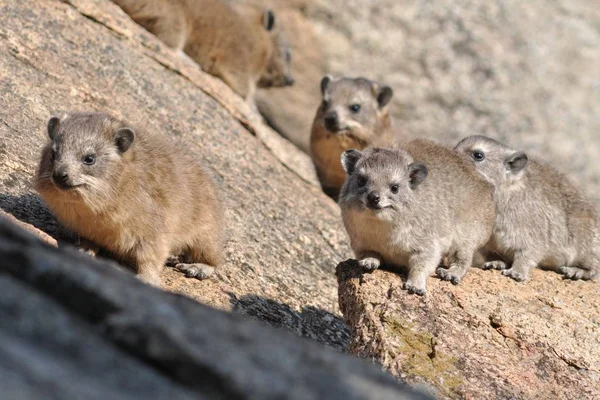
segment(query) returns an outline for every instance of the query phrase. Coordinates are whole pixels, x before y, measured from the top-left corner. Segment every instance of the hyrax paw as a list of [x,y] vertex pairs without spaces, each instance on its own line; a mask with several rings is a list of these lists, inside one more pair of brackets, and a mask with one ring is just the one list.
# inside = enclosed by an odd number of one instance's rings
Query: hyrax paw
[[590,279],[590,271],[577,267],[571,267],[563,266],[558,269],[558,272],[563,275],[565,279],[578,280],[582,279],[585,280]]
[[493,261],[485,262],[482,267],[483,270],[506,270],[507,266],[505,262],[500,260],[497,260]]
[[426,292],[426,288],[420,288],[410,283],[406,282],[405,282],[403,286],[403,289],[408,291],[408,292],[412,294],[416,294],[420,296],[424,296]]
[[437,276],[441,279],[446,281],[450,281],[453,285],[458,285],[460,281],[461,278],[457,276],[447,269],[443,268],[438,268],[436,271]]
[[373,271],[377,269],[380,265],[380,260],[376,258],[372,257],[368,257],[360,260],[359,259],[359,264],[361,268],[365,271]]
[[179,257],[172,255],[170,255],[165,262],[165,265],[169,267],[176,267],[180,262]]
[[187,264],[179,263],[174,267],[178,270],[185,273],[186,277],[192,278],[196,278],[202,280],[209,278],[213,275],[215,271],[214,267],[199,263],[191,264]]
[[510,269],[502,270],[502,274],[511,278],[519,282],[521,282],[527,280],[528,276],[522,272],[518,271],[513,268]]

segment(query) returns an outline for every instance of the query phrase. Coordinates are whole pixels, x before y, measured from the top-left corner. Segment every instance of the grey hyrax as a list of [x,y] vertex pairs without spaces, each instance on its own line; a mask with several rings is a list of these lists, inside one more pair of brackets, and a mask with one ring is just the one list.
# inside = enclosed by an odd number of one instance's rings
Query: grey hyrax
[[310,144],[311,156],[324,192],[336,200],[347,175],[340,164],[341,155],[345,150],[354,149],[361,150],[375,142],[382,145],[393,142],[396,138],[391,116],[387,107],[394,94],[391,88],[363,78],[342,78],[334,79],[330,76],[325,76],[321,82],[321,88],[323,100],[317,111],[312,128]]
[[502,269],[503,274],[519,281],[527,280],[532,269],[538,266],[556,270],[571,279],[590,279],[599,277],[600,267],[600,221],[594,205],[584,197],[580,191],[567,177],[543,162],[529,158],[524,152],[514,150],[492,139],[482,136],[472,136],[462,140],[455,148],[467,156],[485,178],[495,186],[494,195],[496,215],[492,238],[489,248],[504,260],[488,261],[484,268]]
[[136,22],[149,31],[170,47],[184,53],[196,62],[204,71],[221,79],[242,97],[253,103],[256,87],[278,87],[291,85],[294,81],[291,74],[291,49],[285,32],[277,21],[272,11],[237,3],[231,4],[224,0],[112,0],[118,5]]
[[[494,216],[492,186],[479,176],[476,170],[455,151],[430,141],[418,139],[403,144],[396,149],[369,148],[361,152],[357,150],[346,150],[342,156],[342,162],[348,177],[342,189],[339,202],[345,226],[350,238],[352,248],[362,268],[368,271],[376,269],[382,264],[408,267],[408,278],[403,287],[410,292],[425,295],[427,277],[435,271],[440,278],[457,284],[471,266],[475,252],[484,246],[490,238]],[[438,268],[442,257],[448,258],[449,268]]]
[[210,276],[222,261],[223,233],[223,211],[215,183],[197,159],[166,137],[143,129],[133,129],[128,125],[106,114],[84,113],[71,113],[60,117],[52,117],[48,124],[49,143],[43,149],[35,183],[36,188],[60,222],[83,238],[109,251],[121,262],[136,268],[142,280],[155,285],[160,284],[160,271],[170,254],[182,255],[184,261],[176,267],[187,274],[201,279]]

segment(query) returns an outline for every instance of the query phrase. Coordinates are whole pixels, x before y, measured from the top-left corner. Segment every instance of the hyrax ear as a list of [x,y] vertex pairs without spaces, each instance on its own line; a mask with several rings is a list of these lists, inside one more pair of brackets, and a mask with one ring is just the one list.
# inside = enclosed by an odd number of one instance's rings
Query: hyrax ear
[[115,132],[114,138],[114,142],[116,146],[120,153],[124,153],[130,148],[134,141],[135,135],[134,131],[130,128],[121,128]]
[[263,15],[262,20],[263,25],[266,30],[268,31],[272,31],[275,25],[275,16],[274,12],[270,10],[266,10]]
[[428,175],[428,171],[427,167],[423,164],[419,163],[412,163],[408,165],[409,177],[409,182],[411,189],[415,189],[418,186],[425,180]]
[[343,152],[341,156],[341,162],[345,172],[349,175],[353,174],[356,165],[362,156],[362,154],[359,150],[351,149]]
[[320,86],[321,88],[322,95],[324,95],[327,88],[329,84],[332,80],[333,79],[331,75],[327,75],[322,78]]
[[384,86],[377,91],[377,101],[379,105],[380,109],[381,108],[388,104],[391,99],[392,99],[393,95],[393,91],[390,87],[386,86]]
[[60,126],[60,119],[61,118],[54,116],[50,118],[47,128],[49,138],[52,140],[55,138]]
[[508,171],[515,174],[522,170],[527,166],[528,162],[528,156],[523,151],[519,151],[513,153],[505,158],[504,164]]

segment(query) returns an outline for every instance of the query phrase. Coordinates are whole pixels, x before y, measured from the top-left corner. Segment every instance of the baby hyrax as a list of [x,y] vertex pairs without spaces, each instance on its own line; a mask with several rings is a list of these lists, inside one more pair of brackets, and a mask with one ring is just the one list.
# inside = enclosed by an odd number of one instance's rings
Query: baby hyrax
[[[367,270],[374,270],[382,264],[408,267],[408,278],[403,287],[413,294],[425,295],[427,277],[434,272],[443,279],[457,284],[471,266],[475,252],[484,246],[490,238],[494,216],[491,185],[481,178],[472,166],[457,153],[430,141],[418,139],[407,142],[395,149],[369,148],[363,151],[347,150],[342,154],[342,163],[348,175],[341,192],[339,201],[345,226],[350,238],[352,247],[361,267]],[[443,256],[448,259],[449,269],[437,268]]]
[[362,149],[375,143],[382,145],[393,142],[396,138],[388,108],[388,104],[392,98],[393,92],[391,88],[363,78],[342,78],[334,79],[330,76],[326,76],[321,80],[322,102],[318,109],[313,123],[310,142],[310,151],[323,191],[336,200],[346,177],[344,170],[340,164],[341,153],[349,149]]
[[136,129],[106,114],[84,113],[71,113],[61,117],[52,117],[48,124],[49,143],[44,147],[34,186],[61,223],[82,237],[114,254],[119,261],[136,268],[141,280],[159,285],[161,268],[170,254],[181,255],[183,263],[176,266],[190,276],[204,278],[210,276],[222,261],[223,233],[223,217],[222,202],[213,181],[206,170],[194,156],[164,136],[145,129]]
[[[580,191],[567,177],[543,162],[529,158],[524,152],[514,150],[492,139],[481,136],[472,136],[462,140],[455,148],[461,152],[474,164],[483,177],[493,184],[496,216],[489,250],[498,254],[504,261],[491,261],[485,264],[486,268],[504,269],[503,274],[519,281],[526,280],[532,268],[539,266],[559,271],[569,279],[591,279],[600,277],[600,222],[596,209],[590,201],[586,200]],[[508,270],[506,263],[512,265]]]
[[279,87],[292,85],[294,81],[291,74],[291,48],[284,30],[276,20],[274,12],[249,5],[235,3],[231,4],[224,0],[112,0],[118,5],[136,22],[149,31],[170,47],[184,53],[196,62],[204,71],[221,79],[241,96],[253,104],[254,94],[257,87]]

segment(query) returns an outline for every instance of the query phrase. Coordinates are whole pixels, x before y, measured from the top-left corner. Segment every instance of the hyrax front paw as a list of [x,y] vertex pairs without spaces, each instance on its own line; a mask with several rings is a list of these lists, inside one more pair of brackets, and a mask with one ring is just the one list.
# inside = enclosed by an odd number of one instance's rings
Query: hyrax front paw
[[507,266],[505,262],[500,260],[497,260],[493,261],[485,262],[482,267],[483,270],[506,270]]
[[426,292],[426,291],[425,287],[418,287],[418,286],[408,282],[404,282],[403,289],[407,290],[408,292],[412,294],[416,294],[420,296],[424,296]]
[[367,257],[360,260],[359,259],[359,264],[361,268],[365,271],[373,271],[380,267],[380,260],[376,258],[372,257]]
[[436,275],[441,279],[446,281],[450,281],[453,285],[458,285],[460,281],[461,277],[451,271],[451,270],[443,268],[438,268],[436,271]]
[[528,277],[527,274],[522,271],[516,270],[515,268],[512,268],[504,270],[502,272],[503,276],[507,276],[519,282],[525,281]]
[[178,270],[184,273],[188,277],[192,278],[196,278],[202,280],[209,278],[213,275],[215,271],[214,267],[209,266],[205,264],[198,263],[190,264],[179,263],[174,267]]

